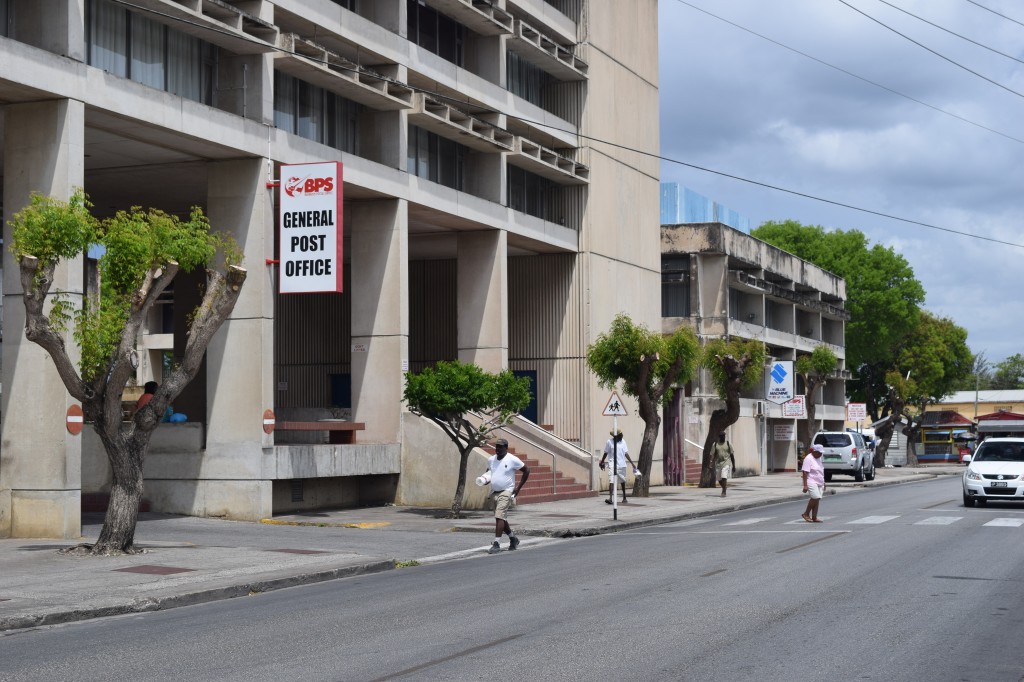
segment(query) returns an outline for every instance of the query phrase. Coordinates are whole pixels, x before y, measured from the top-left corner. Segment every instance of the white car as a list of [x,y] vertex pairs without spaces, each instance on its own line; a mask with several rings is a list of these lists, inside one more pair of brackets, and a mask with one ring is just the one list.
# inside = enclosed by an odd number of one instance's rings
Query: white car
[[984,504],[990,500],[1024,501],[1024,438],[1004,438],[987,438],[977,448],[963,475],[963,505],[971,508],[975,503]]

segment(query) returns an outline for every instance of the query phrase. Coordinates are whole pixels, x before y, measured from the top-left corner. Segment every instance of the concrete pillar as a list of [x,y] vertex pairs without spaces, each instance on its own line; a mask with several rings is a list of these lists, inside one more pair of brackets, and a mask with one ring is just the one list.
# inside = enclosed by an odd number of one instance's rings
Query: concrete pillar
[[[274,257],[273,213],[270,192],[266,187],[268,163],[266,159],[242,159],[209,164],[207,211],[213,229],[233,235],[244,253],[244,263],[248,276],[232,314],[211,342],[207,352],[207,436],[203,472],[209,478],[262,479],[262,457],[265,449],[273,446],[272,436],[263,433],[263,411],[273,408],[273,313],[274,269],[266,266],[266,259]],[[263,513],[269,516],[271,501],[268,494]]]
[[50,52],[84,62],[86,58],[85,36],[86,0],[37,0],[20,2],[15,0],[16,18],[13,37],[20,41]]
[[218,61],[217,74],[217,100],[219,108],[247,119],[264,123],[272,126],[274,122],[273,79],[273,55],[255,54],[257,55],[225,55]]
[[396,442],[400,441],[402,396],[409,355],[408,230],[408,206],[406,200],[353,202],[346,213],[346,230],[350,236],[351,298],[351,362],[354,421],[365,422],[366,428],[358,437],[369,442]]
[[[81,536],[81,436],[71,436],[66,429],[66,411],[73,402],[44,349],[24,338],[25,311],[18,267],[8,248],[3,249],[4,338],[2,365],[2,445],[0,449],[0,537],[32,537],[75,538]],[[32,191],[65,199],[84,184],[84,104],[70,99],[6,106],[5,111],[3,204],[4,208],[4,245],[10,245],[11,230],[7,222],[28,203]],[[63,291],[75,303],[81,302],[83,287],[83,259],[79,257],[58,266],[51,291]],[[77,364],[76,346],[69,331],[64,337],[73,361]]]
[[508,367],[508,337],[507,233],[502,230],[460,233],[458,239],[457,278],[458,302],[458,357],[460,361],[475,363],[488,372],[500,372]]

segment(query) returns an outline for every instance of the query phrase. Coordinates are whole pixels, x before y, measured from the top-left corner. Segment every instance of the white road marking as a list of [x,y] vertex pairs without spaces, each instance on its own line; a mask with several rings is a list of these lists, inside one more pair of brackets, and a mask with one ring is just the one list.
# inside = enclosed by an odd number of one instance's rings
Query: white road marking
[[754,517],[756,518],[751,518],[733,522],[723,524],[724,526],[728,526],[751,525],[759,523],[763,521],[767,521],[771,520],[776,517]]
[[847,522],[847,523],[853,525],[857,524],[864,525],[869,525],[880,524],[900,517],[898,516],[870,516]]
[[935,517],[931,517],[917,522],[912,525],[950,525],[962,519],[964,517],[937,516]]
[[982,525],[984,526],[1003,527],[1019,527],[1024,525],[1024,519],[1012,518],[996,518]]

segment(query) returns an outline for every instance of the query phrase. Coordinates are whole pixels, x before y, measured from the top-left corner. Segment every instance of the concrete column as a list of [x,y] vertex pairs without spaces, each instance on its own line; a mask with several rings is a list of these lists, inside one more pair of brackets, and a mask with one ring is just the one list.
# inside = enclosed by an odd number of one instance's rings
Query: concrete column
[[273,125],[274,119],[273,59],[272,55],[255,54],[257,55],[225,55],[218,61],[217,100],[219,108],[247,119]]
[[354,202],[346,213],[346,230],[350,236],[351,298],[351,362],[354,420],[366,423],[366,428],[358,437],[369,442],[396,442],[400,441],[402,396],[404,388],[404,375],[408,368],[409,307],[408,278],[408,206],[406,200]]
[[[266,265],[266,259],[273,258],[274,241],[271,196],[266,186],[268,164],[266,159],[242,159],[209,164],[208,180],[208,213],[213,229],[233,235],[244,252],[244,263],[248,276],[232,314],[214,338],[207,351],[207,433],[203,478],[262,479],[262,459],[264,448],[273,447],[272,437],[264,433],[262,417],[264,410],[273,408],[273,314],[274,270]],[[267,496],[264,513],[269,516],[271,500]]]
[[85,0],[34,0],[30,2],[15,2],[17,20],[14,27],[14,37],[20,41],[50,52],[84,62],[86,53],[85,44]]
[[[18,266],[7,247],[3,249],[3,286],[2,433],[0,452],[0,537],[32,537],[75,538],[81,536],[81,436],[71,436],[66,429],[66,411],[73,402],[44,349],[24,338],[25,311]],[[65,199],[84,184],[84,104],[72,99],[6,106],[5,115],[3,191],[4,245],[10,245],[11,230],[7,222],[28,203],[32,191]],[[79,257],[58,266],[51,291],[63,291],[76,304],[81,302],[83,287],[83,259]],[[77,351],[70,331],[64,336],[73,361],[77,362]]]
[[459,233],[457,269],[458,311],[458,357],[460,361],[475,363],[488,372],[500,372],[508,367],[508,337],[507,233],[502,230]]

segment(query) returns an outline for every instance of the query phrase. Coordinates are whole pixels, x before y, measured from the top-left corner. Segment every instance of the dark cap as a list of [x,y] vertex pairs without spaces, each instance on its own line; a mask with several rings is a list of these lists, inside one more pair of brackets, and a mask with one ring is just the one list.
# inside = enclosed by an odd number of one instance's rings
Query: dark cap
[[506,447],[508,446],[508,442],[505,438],[500,438],[495,441],[495,447],[502,446]]

